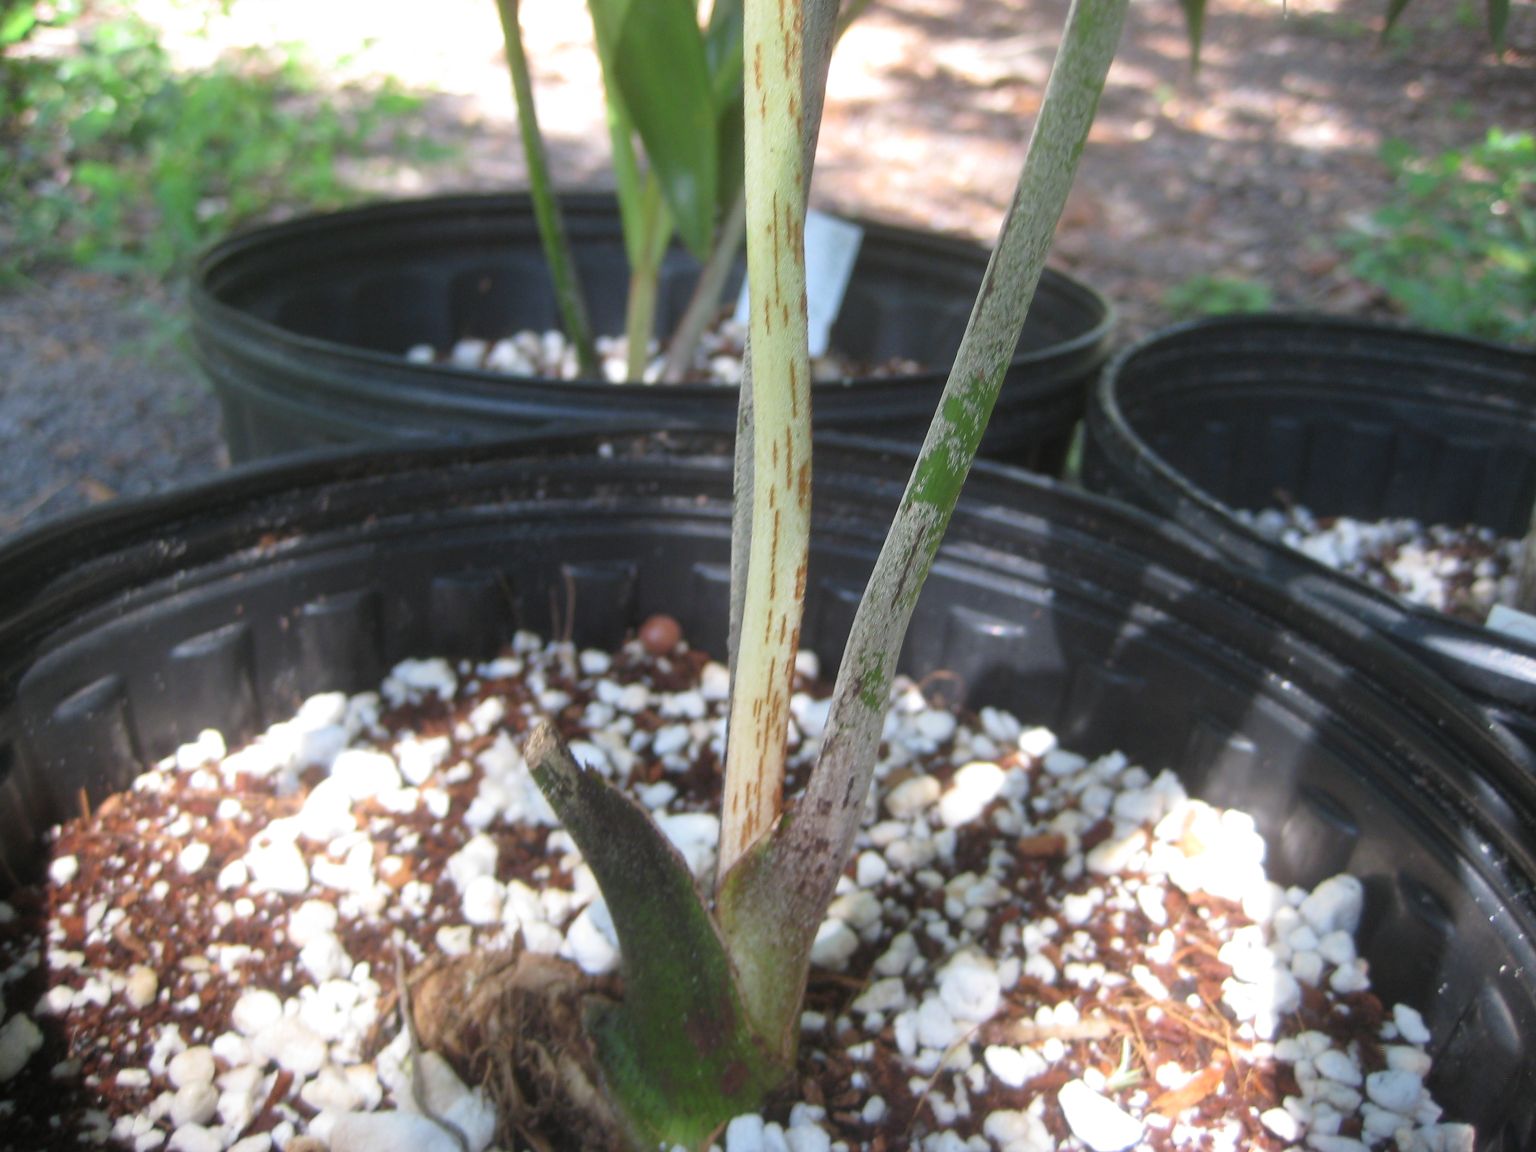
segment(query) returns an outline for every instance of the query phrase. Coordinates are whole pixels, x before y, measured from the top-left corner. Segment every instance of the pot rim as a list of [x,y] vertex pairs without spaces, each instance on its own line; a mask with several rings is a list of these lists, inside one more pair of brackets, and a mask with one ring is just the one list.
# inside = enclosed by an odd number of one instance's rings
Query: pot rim
[[[281,222],[244,228],[206,247],[194,261],[189,297],[191,311],[209,324],[281,342],[339,363],[378,369],[399,369],[403,357],[294,332],[229,304],[213,286],[218,277],[254,250],[273,243],[294,243],[341,226],[362,224],[381,227],[437,218],[449,213],[469,221],[507,215],[508,210],[532,212],[531,195],[525,191],[505,192],[454,192],[402,199],[383,199],[335,211],[310,213]],[[1016,351],[1009,370],[1027,369],[1047,361],[1106,357],[1119,319],[1114,303],[1096,289],[1060,269],[1046,267],[1042,282],[1097,320],[1081,332],[1038,349]],[[578,395],[601,396],[618,386],[607,381],[588,379],[567,380],[491,372],[442,364],[411,364],[411,374],[450,385],[517,386]],[[983,268],[989,254],[984,247],[957,235],[925,231],[887,220],[854,214],[842,216],[871,234],[950,257],[974,257]],[[948,377],[946,369],[883,377],[846,377],[815,382],[816,390],[869,387],[932,386]],[[615,203],[613,191],[589,186],[560,191],[562,209],[572,214],[610,211]],[[719,396],[725,385],[687,382],[664,386],[672,393],[686,397]]]
[[[284,521],[298,513],[307,516],[303,536],[376,518],[384,490],[408,486],[410,507],[389,513],[402,516],[434,510],[440,497],[482,472],[536,467],[539,461],[576,466],[596,460],[665,463],[668,477],[686,476],[698,491],[729,497],[730,438],[715,433],[619,428],[600,431],[582,429],[466,445],[344,447],[244,465],[187,488],[123,500],[46,521],[0,543],[0,705],[10,700],[30,652],[85,604],[98,604],[126,582],[175,578],[197,566],[263,548],[293,532]],[[1357,618],[1270,578],[1235,569],[1221,550],[1183,527],[1124,504],[1006,464],[977,461],[939,559],[992,564],[1017,557],[1006,541],[1053,519],[1084,549],[1159,549],[1159,565],[1261,617],[1291,636],[1367,673],[1397,703],[1435,716],[1435,726],[1465,746],[1466,755],[1486,761],[1491,780],[1536,830],[1536,754],[1488,719],[1440,678]],[[835,507],[863,509],[883,493],[894,507],[913,457],[912,446],[860,437],[825,435],[817,438],[820,485]]]
[[[1321,604],[1355,615],[1402,642],[1422,648],[1469,679],[1472,686],[1526,710],[1536,711],[1536,642],[1455,619],[1428,607],[1411,603],[1301,553],[1268,540],[1234,514],[1231,508],[1194,483],[1138,434],[1127,415],[1117,386],[1124,371],[1139,357],[1184,340],[1236,332],[1296,337],[1304,335],[1342,343],[1352,340],[1407,339],[1423,354],[1487,358],[1510,363],[1506,378],[1517,389],[1526,378],[1536,384],[1536,350],[1462,335],[1429,331],[1404,322],[1365,320],[1302,311],[1209,317],[1174,325],[1148,334],[1114,354],[1091,389],[1084,425],[1123,459],[1130,459],[1136,472],[1164,487],[1165,512],[1239,562]],[[1363,394],[1390,392],[1385,388],[1361,387]],[[1447,388],[1443,392],[1453,403],[1459,395]],[[1536,411],[1535,386],[1529,400]]]

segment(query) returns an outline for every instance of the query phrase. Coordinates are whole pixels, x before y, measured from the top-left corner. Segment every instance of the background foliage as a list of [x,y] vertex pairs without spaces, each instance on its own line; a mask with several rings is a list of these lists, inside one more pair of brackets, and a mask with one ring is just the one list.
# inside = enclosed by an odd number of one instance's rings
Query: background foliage
[[0,170],[0,281],[11,280],[48,261],[67,260],[107,270],[163,274],[176,269],[203,243],[274,207],[333,206],[350,196],[337,162],[379,146],[403,153],[427,150],[405,130],[418,101],[386,80],[372,89],[318,98],[319,73],[295,46],[223,54],[207,69],[179,69],[151,25],[117,0],[0,0],[0,144],[9,160]]
[[1340,245],[1351,254],[1351,271],[1376,287],[1414,323],[1481,337],[1511,341],[1536,342],[1536,135],[1494,129],[1477,145],[1426,157],[1402,142],[1387,143],[1381,158],[1394,174],[1394,194],[1371,217],[1340,238]]

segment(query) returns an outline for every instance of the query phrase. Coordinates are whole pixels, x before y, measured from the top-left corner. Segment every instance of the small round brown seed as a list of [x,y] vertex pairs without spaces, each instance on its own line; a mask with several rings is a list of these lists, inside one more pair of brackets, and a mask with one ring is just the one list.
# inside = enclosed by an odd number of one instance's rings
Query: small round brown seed
[[639,638],[646,651],[653,655],[664,655],[674,650],[682,639],[682,628],[676,619],[668,615],[658,614],[650,617],[643,622],[639,630]]

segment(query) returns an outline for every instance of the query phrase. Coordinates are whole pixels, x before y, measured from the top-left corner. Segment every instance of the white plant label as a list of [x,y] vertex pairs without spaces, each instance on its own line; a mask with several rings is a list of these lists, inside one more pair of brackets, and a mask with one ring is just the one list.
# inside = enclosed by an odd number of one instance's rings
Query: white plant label
[[1490,611],[1487,621],[1487,628],[1518,639],[1536,643],[1536,616],[1513,609],[1501,604],[1496,604]]
[[[847,286],[862,241],[863,231],[857,224],[811,209],[807,214],[805,228],[807,295],[810,356],[817,357],[827,354],[831,329],[840,311]],[[735,319],[741,326],[749,323],[748,286],[744,281],[737,303]]]

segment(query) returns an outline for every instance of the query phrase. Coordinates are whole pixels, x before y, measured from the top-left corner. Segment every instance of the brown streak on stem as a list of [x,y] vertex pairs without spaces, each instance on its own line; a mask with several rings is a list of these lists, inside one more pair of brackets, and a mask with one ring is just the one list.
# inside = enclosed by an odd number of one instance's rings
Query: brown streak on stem
[[[769,215],[770,225],[775,241],[774,247],[778,252],[783,250],[783,240],[778,231],[778,218],[781,212],[779,195],[775,192],[772,197]],[[774,281],[772,291],[772,299],[778,300],[783,298],[783,289],[781,281],[781,261],[775,260],[772,265]],[[765,308],[764,312],[771,312],[771,308]]]
[[[771,540],[770,555],[776,559],[781,553],[781,543],[782,512],[774,506],[771,521]],[[768,603],[777,603],[777,564],[770,564],[769,573]]]

